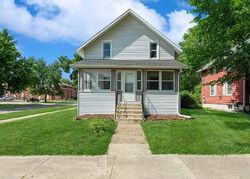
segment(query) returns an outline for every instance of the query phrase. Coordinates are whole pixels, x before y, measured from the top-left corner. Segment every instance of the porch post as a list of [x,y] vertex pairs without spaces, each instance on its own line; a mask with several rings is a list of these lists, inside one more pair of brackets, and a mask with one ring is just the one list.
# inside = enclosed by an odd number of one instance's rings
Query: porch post
[[116,91],[116,69],[111,69],[111,91]]
[[142,92],[145,92],[146,91],[147,79],[146,74],[146,70],[143,69],[142,72]]

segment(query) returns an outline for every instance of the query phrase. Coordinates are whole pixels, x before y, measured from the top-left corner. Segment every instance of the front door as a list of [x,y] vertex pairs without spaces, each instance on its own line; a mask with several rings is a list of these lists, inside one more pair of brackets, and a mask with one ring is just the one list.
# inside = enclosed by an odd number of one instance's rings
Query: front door
[[123,99],[121,100],[126,101],[135,101],[136,97],[135,92],[136,73],[132,71],[127,71],[129,72],[122,72],[122,83]]

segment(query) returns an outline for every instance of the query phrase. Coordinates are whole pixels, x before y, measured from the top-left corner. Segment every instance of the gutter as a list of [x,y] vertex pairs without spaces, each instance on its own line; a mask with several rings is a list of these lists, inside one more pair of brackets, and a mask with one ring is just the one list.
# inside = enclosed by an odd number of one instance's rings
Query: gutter
[[181,70],[179,70],[178,75],[178,85],[177,90],[178,88],[177,97],[177,102],[178,100],[177,107],[177,115],[186,119],[193,119],[193,117],[186,115],[184,115],[180,114],[181,99],[180,98],[180,74]]

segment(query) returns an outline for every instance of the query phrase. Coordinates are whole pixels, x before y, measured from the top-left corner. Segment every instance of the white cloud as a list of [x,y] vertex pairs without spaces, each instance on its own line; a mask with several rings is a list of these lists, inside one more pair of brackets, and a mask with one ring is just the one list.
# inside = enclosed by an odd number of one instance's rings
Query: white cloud
[[195,25],[196,24],[191,21],[194,19],[194,15],[190,14],[188,14],[186,10],[183,10],[179,11],[175,11],[168,14],[167,15],[168,19],[168,23],[169,29],[166,33],[167,37],[171,39],[173,41],[177,43],[183,40],[183,36],[186,31],[187,33],[187,30]]
[[[165,18],[159,14],[154,9],[150,9],[141,2],[137,0],[73,0],[70,1],[66,0],[22,0],[22,5],[17,5],[14,0],[1,0],[0,9],[0,25],[18,33],[43,41],[54,41],[61,40],[76,44],[79,44],[91,37],[95,33],[105,26],[128,9],[131,8],[155,27],[169,36],[169,38],[176,42],[181,38],[176,38],[177,35],[181,37],[188,26],[188,22],[184,20],[190,20],[191,16],[183,13],[185,11],[176,11],[167,15],[170,18],[168,23]],[[168,32],[164,32],[168,24],[170,28]],[[36,12],[31,13],[30,9]],[[175,33],[183,33],[181,34],[173,34]]]

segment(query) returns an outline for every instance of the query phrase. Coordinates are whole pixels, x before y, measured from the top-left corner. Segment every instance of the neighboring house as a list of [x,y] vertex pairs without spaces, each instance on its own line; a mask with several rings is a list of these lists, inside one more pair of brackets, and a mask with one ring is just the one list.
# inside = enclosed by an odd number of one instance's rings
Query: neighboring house
[[[65,100],[76,99],[77,95],[77,93],[75,89],[72,85],[67,85],[69,84],[62,83],[61,85],[62,95],[58,96],[54,96],[48,95],[47,98],[49,100]],[[41,100],[45,99],[44,98],[44,95],[36,95],[32,94],[30,88],[28,88],[19,93],[16,93],[14,94],[9,91],[6,91],[5,96],[10,96],[14,98],[15,99],[25,100],[32,97],[37,98]]]
[[62,83],[61,85],[62,95],[58,96],[54,96],[48,95],[48,100],[65,100],[76,99],[77,95],[77,93],[74,87],[73,86],[68,84]]
[[249,81],[245,80],[241,80],[233,82],[234,83],[215,84],[211,84],[211,82],[218,80],[219,78],[224,76],[226,72],[222,70],[218,71],[217,71],[210,67],[211,64],[208,64],[205,66],[200,70],[202,74],[202,105],[203,107],[207,107],[215,109],[225,110],[227,111],[242,110],[244,107],[249,108],[250,94],[250,85]]
[[[78,115],[93,114],[116,114],[116,117],[123,118],[129,118],[134,116],[130,112],[141,112],[140,119],[145,115],[178,115],[180,106],[179,89],[179,79],[180,71],[188,67],[176,60],[177,56],[181,51],[177,45],[172,42],[134,12],[130,9],[123,14],[95,35],[80,47],[76,52],[84,59],[70,66],[79,69],[78,104]],[[118,114],[124,115],[119,117]]]

